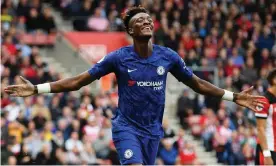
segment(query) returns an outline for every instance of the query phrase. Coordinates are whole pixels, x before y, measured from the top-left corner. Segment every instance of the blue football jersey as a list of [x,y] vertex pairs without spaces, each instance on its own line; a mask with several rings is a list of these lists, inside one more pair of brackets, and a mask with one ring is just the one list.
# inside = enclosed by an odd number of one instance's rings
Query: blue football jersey
[[163,136],[162,124],[165,102],[165,94],[167,73],[171,72],[179,81],[184,82],[192,78],[193,73],[185,64],[178,54],[172,50],[168,48],[156,45],[153,45],[153,50],[152,55],[147,58],[141,58],[134,50],[134,46],[127,46],[110,53],[103,58],[88,71],[91,76],[95,79],[97,79],[109,73],[114,72],[116,76],[118,84],[119,103],[118,108],[112,120],[112,132],[121,131],[129,131],[139,135],[151,138],[159,138]]

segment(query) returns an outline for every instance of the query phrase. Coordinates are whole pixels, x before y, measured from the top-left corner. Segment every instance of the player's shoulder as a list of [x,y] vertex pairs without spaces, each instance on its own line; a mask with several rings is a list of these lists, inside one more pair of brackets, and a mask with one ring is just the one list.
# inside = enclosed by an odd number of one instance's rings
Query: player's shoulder
[[115,53],[118,57],[118,58],[123,57],[127,55],[131,52],[131,45],[127,45],[129,46],[125,46],[121,47],[114,51]]
[[130,45],[128,45],[126,46],[121,47],[117,50],[121,53],[125,53],[126,51],[130,51],[134,48],[131,48],[134,46]]
[[173,61],[173,62],[178,60],[179,56],[178,55],[175,51],[168,47],[158,45],[154,45],[154,49],[158,55],[159,55],[165,58],[171,60],[169,61]]
[[176,52],[171,49],[171,48],[159,45],[153,45],[155,50],[156,51],[161,52],[166,55],[177,54]]
[[125,47],[121,47],[115,50],[110,52],[109,54],[108,52],[108,56],[113,59],[119,60],[123,58],[121,57],[126,57],[124,56],[128,54],[130,50],[130,46],[123,46]]
[[111,53],[108,53],[113,55],[120,56],[123,52],[124,54],[124,50],[125,52],[128,47],[129,46],[123,46],[125,47],[121,47],[115,50],[110,52]]

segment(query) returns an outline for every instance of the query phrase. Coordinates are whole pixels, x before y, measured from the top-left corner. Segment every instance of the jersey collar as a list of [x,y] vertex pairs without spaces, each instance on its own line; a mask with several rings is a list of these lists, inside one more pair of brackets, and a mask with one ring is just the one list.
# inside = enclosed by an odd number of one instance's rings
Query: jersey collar
[[152,55],[146,58],[142,58],[136,53],[134,49],[134,45],[132,45],[130,46],[131,54],[138,60],[142,62],[153,62],[157,60],[156,55],[156,50],[157,52],[156,47],[157,46],[153,44],[153,46]]

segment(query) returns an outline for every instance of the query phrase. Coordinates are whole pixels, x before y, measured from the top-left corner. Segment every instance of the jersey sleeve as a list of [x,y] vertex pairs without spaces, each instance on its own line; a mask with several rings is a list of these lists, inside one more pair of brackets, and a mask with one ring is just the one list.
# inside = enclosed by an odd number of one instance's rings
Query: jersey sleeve
[[269,109],[270,105],[268,100],[266,98],[264,99],[259,99],[262,101],[266,102],[266,104],[262,104],[262,105],[256,107],[256,108],[258,111],[259,112],[255,112],[255,116],[258,118],[267,118],[269,113]]
[[105,56],[100,60],[91,68],[88,71],[88,72],[91,76],[92,77],[96,79],[100,79],[101,77],[113,72],[115,72],[116,68],[116,64],[118,57],[118,51],[115,51],[110,53]]
[[191,69],[187,67],[183,59],[174,51],[168,48],[169,50],[170,55],[172,63],[172,68],[170,70],[171,73],[178,81],[183,82],[184,82],[192,78],[193,73]]

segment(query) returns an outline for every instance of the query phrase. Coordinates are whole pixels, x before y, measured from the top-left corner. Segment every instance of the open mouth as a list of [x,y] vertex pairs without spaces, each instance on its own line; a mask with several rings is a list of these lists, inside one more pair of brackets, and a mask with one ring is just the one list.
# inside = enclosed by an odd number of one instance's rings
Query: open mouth
[[146,26],[142,27],[142,30],[146,30],[151,31],[152,29],[152,27],[150,26]]

